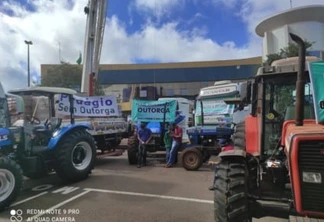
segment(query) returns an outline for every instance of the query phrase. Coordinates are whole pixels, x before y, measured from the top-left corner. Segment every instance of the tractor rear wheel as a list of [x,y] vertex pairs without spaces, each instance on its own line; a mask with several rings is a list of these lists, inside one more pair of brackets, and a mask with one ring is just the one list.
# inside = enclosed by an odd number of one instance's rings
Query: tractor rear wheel
[[73,182],[77,182],[86,179],[91,172],[94,167],[94,163],[96,158],[96,147],[95,142],[92,136],[87,131],[83,129],[79,129],[71,132],[62,139],[59,146],[57,152],[56,166],[55,170],[59,177],[66,181]]
[[23,173],[21,167],[14,161],[10,159],[5,157],[1,157],[0,160],[0,211],[2,211],[11,205],[11,203],[15,201],[21,190],[23,185]]
[[[233,135],[233,141],[235,149],[242,150],[246,151],[246,140],[245,125],[246,127],[245,121],[241,122],[236,125],[235,133]],[[258,164],[255,159],[255,158],[248,158],[248,164],[249,168],[249,177],[248,182],[250,190],[251,189],[257,188],[258,168]],[[247,154],[248,157],[251,155],[249,154]]]
[[[222,159],[220,163],[216,166],[217,170],[215,177],[214,206],[214,214],[215,222],[234,222],[238,221],[247,222],[251,222],[252,219],[249,213],[248,195],[248,184],[252,175],[249,174],[246,161],[242,158],[237,158],[233,157],[235,158]],[[245,123],[244,121],[237,124],[235,130],[233,137],[234,148],[238,150],[245,150]]]
[[245,121],[238,123],[235,128],[235,132],[233,136],[233,141],[235,148],[236,149],[245,150],[246,139],[245,138]]
[[246,165],[244,161],[234,161],[222,160],[220,164],[217,166],[218,168],[216,175],[215,187],[214,196],[214,216],[215,222],[234,222],[238,221],[247,222],[252,222],[252,219],[249,215],[248,205],[247,186],[247,170]]
[[181,161],[182,159],[182,165],[185,169],[189,171],[193,171],[197,170],[202,166],[203,162],[203,157],[201,151],[196,148],[187,148],[183,150],[181,156],[182,156]]
[[28,177],[30,179],[34,179],[32,180],[37,179],[43,178],[47,176],[48,176],[48,172],[44,170],[41,170],[43,171],[30,173],[28,172],[24,173],[24,176]]
[[138,142],[139,142],[136,136],[137,135],[134,135],[128,138],[128,146],[129,146],[127,151],[128,159],[129,164],[132,165],[137,163],[137,158],[138,146]]

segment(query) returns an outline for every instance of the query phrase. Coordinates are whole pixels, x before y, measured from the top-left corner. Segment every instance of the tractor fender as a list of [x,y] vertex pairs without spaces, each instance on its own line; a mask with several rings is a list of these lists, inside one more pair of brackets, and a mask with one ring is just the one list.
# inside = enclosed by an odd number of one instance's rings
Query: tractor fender
[[0,147],[11,145],[12,143],[10,136],[10,132],[9,129],[5,128],[0,128]]
[[184,144],[183,146],[183,150],[191,148],[198,148],[199,150],[199,147],[197,147],[197,144]]
[[238,149],[234,149],[232,150],[224,151],[220,152],[218,156],[222,158],[238,157],[242,157],[245,158],[246,156],[246,152],[243,150]]
[[79,129],[91,129],[91,128],[90,124],[86,123],[79,123],[77,124],[69,124],[65,126],[64,126],[58,130],[54,132],[54,133],[48,144],[48,149],[50,150],[54,149],[54,148],[65,135],[74,130]]

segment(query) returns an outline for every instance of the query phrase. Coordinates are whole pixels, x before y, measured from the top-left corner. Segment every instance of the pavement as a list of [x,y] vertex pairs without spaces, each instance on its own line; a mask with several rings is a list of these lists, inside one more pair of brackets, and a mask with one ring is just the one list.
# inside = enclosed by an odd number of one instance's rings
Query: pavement
[[[126,152],[119,156],[104,155],[99,157],[95,168],[89,178],[81,182],[72,184],[65,184],[57,177],[55,173],[39,180],[26,180],[24,189],[15,203],[7,210],[0,214],[0,222],[13,221],[17,222],[24,221],[66,221],[88,222],[92,221],[101,222],[204,222],[213,222],[213,193],[207,189],[211,185],[213,173],[209,166],[203,166],[199,171],[189,172],[179,166],[172,168],[164,168],[162,163],[158,161],[149,161],[148,166],[139,169],[128,164]],[[253,221],[260,222],[277,222],[286,221],[273,218],[265,218]]]

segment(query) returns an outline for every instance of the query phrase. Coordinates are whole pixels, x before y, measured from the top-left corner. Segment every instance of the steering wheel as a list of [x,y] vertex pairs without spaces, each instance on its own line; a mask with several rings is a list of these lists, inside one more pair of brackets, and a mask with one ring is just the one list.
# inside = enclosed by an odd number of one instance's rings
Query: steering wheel
[[52,126],[51,122],[49,118],[47,118],[44,123],[45,127],[48,129],[52,128]]
[[26,115],[26,120],[30,122],[31,124],[36,123],[37,125],[41,123],[41,122],[37,117],[29,115]]

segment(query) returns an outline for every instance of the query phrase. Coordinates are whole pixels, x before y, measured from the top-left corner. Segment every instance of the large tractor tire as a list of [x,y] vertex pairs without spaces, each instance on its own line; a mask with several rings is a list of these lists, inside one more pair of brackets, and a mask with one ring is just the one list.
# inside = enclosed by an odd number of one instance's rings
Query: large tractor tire
[[[218,168],[216,175],[214,197],[214,214],[215,222],[234,222],[238,221],[247,222],[251,222],[252,220],[249,213],[248,195],[247,194],[248,192],[249,174],[246,161],[242,158],[227,158],[222,159],[220,163],[216,167]],[[235,130],[233,137],[234,148],[240,150],[245,150],[245,123],[244,121],[237,124]]]
[[128,138],[128,147],[129,145],[127,152],[128,157],[128,161],[130,165],[133,165],[137,163],[137,159],[138,147],[139,143],[137,142],[139,142],[136,136],[137,135],[134,135]]
[[235,128],[235,132],[233,136],[233,141],[235,148],[236,149],[245,150],[245,142],[246,144],[245,135],[245,121],[238,123]]
[[248,205],[247,186],[247,173],[246,164],[242,161],[231,161],[223,160],[218,166],[216,177],[214,196],[214,216],[215,222],[235,222],[239,221],[244,222],[252,222],[252,219],[249,215]]
[[52,170],[48,170],[45,165],[43,161],[44,160],[40,160],[39,162],[40,164],[38,166],[39,171],[37,172],[28,172],[28,168],[27,170],[26,168],[27,171],[25,171],[23,169],[23,175],[29,178],[30,179],[38,179],[43,178],[47,176],[48,176],[51,171]]
[[57,151],[56,167],[55,170],[59,177],[64,180],[70,182],[77,182],[86,179],[91,172],[94,167],[94,163],[96,158],[96,147],[95,142],[92,136],[83,129],[80,129],[73,131],[65,136],[60,143]]
[[[233,141],[235,149],[242,150],[246,151],[246,140],[245,125],[246,127],[245,121],[238,123],[236,126],[235,132],[233,136]],[[258,163],[257,163],[255,158],[248,158],[248,161],[247,161],[249,168],[249,177],[248,179],[249,187],[253,189],[257,187],[257,181],[258,167]],[[248,154],[246,155],[249,157],[252,155]]]
[[186,170],[191,171],[195,171],[199,169],[202,166],[203,162],[203,157],[201,151],[196,148],[187,148],[183,150],[181,156],[182,165]]
[[24,176],[28,177],[28,178],[33,180],[36,179],[34,180],[38,179],[43,178],[47,176],[48,176],[48,172],[46,171],[42,171],[40,172],[36,172],[30,173],[28,172],[24,173]]
[[21,167],[14,161],[8,158],[2,157],[0,159],[0,182],[1,180],[0,187],[0,211],[2,211],[11,205],[11,203],[15,201],[21,190],[23,185],[23,173]]

